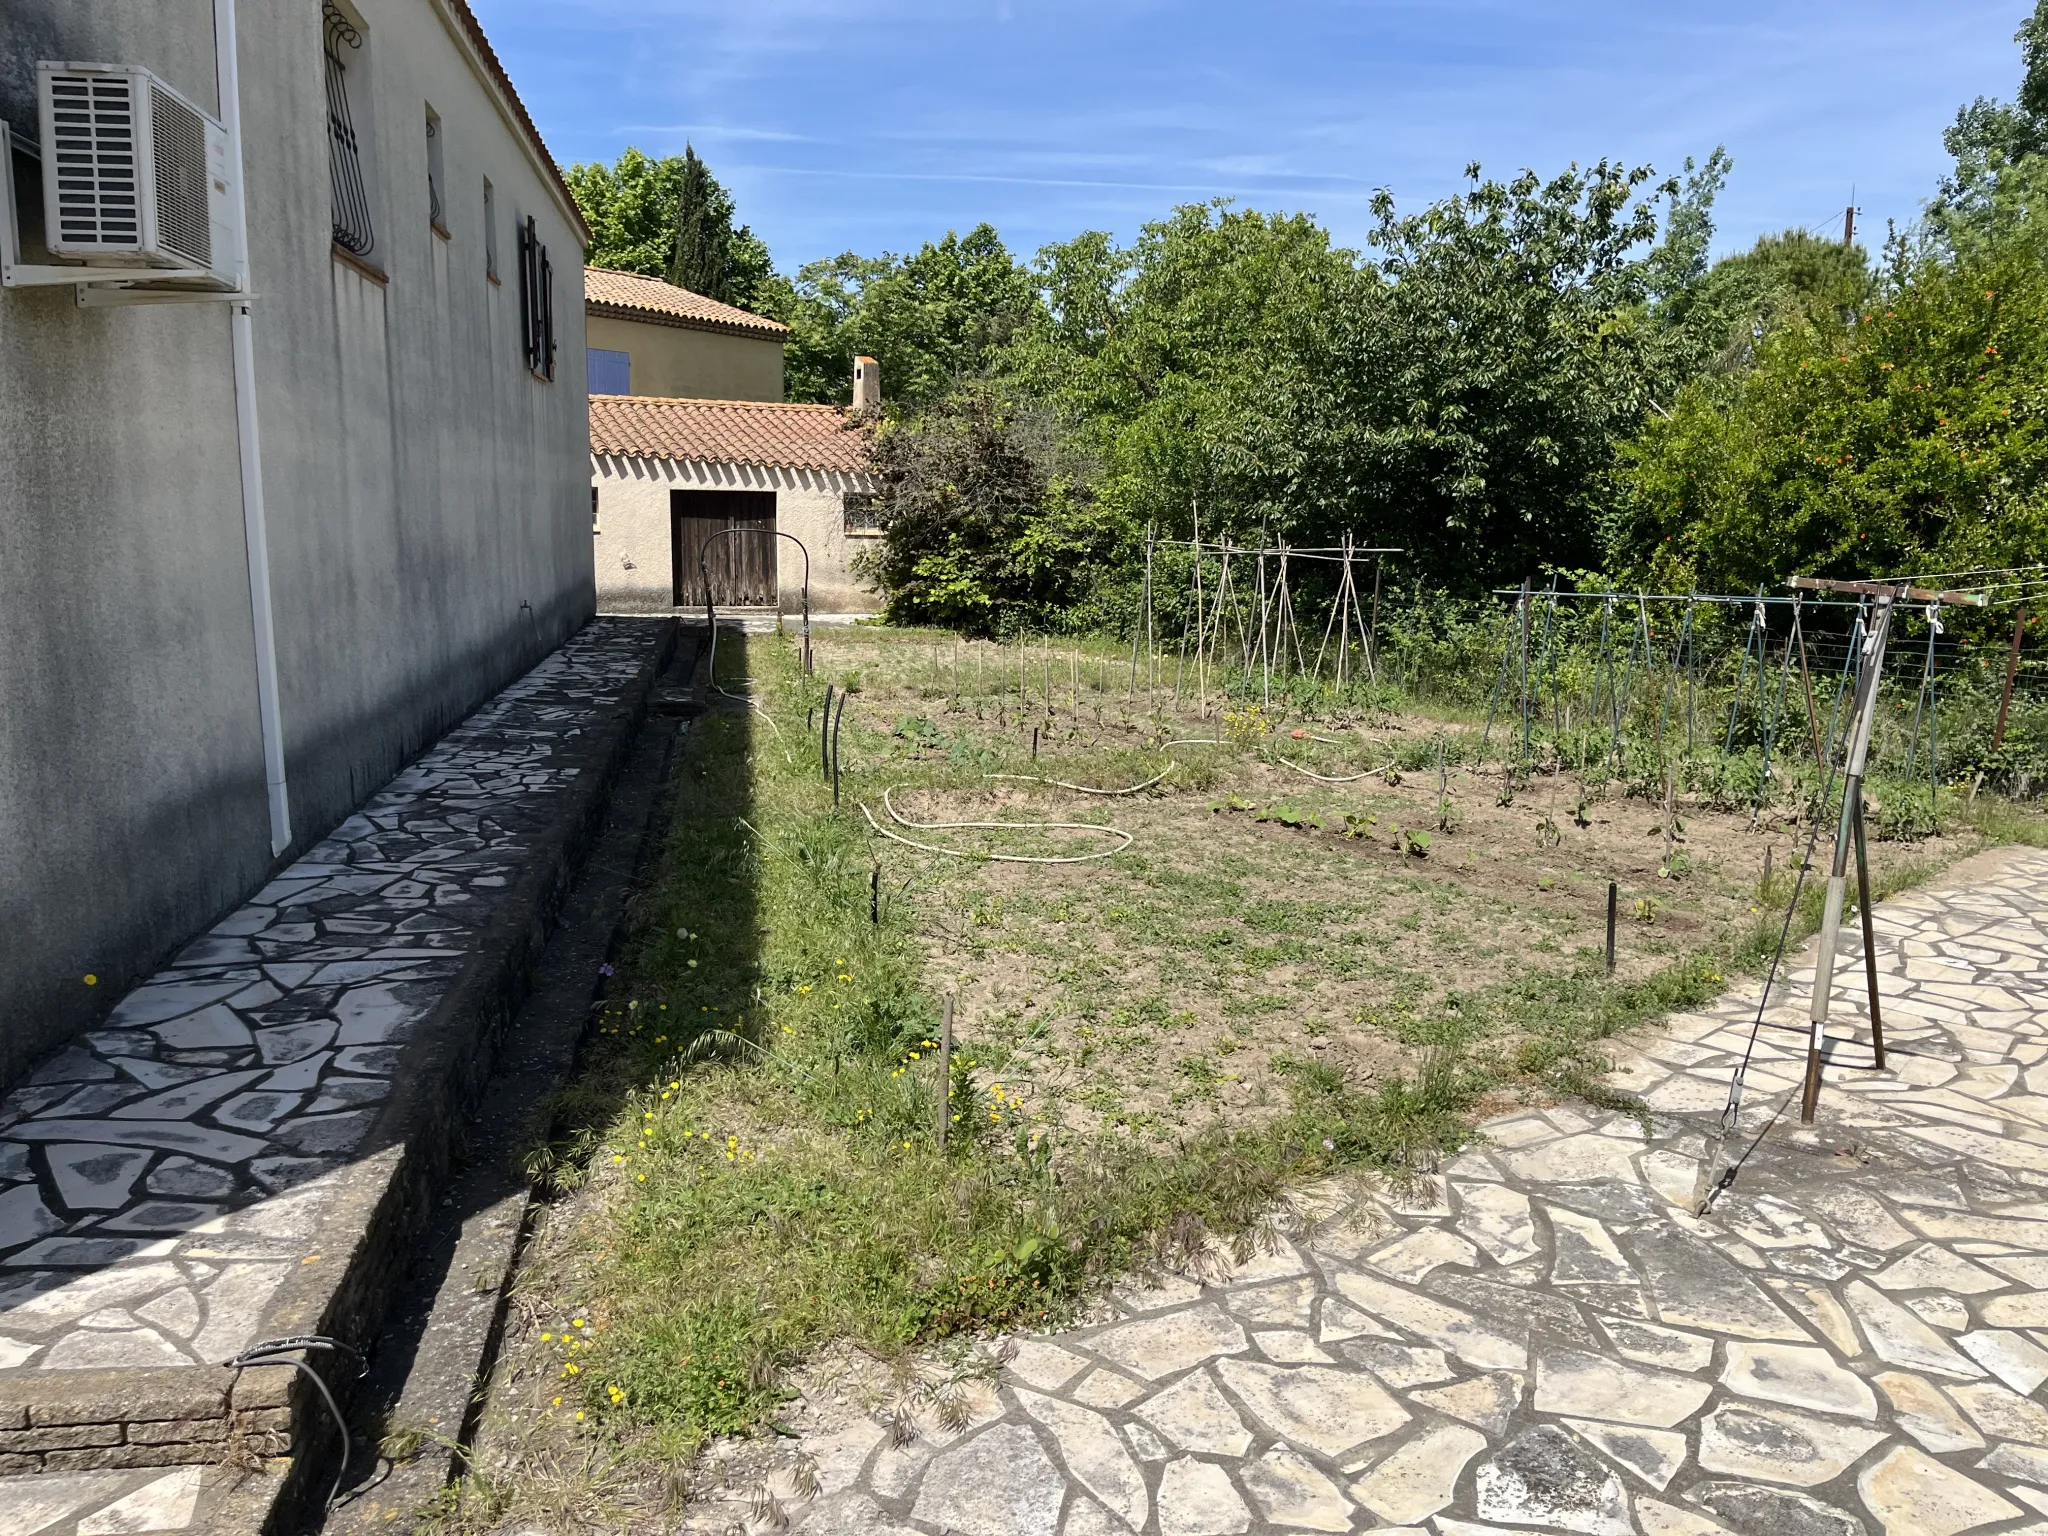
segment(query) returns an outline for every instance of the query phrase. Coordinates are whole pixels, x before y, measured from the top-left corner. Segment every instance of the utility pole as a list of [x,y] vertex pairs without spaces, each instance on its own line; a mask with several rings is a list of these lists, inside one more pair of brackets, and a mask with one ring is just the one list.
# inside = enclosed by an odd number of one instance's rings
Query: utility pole
[[1843,242],[1845,246],[1853,246],[1855,242],[1855,221],[1857,210],[1853,203],[1845,209]]
[[1985,606],[1985,594],[1921,589],[1907,583],[1841,581],[1795,576],[1788,585],[1796,589],[1846,593],[1874,598],[1874,610],[1867,630],[1846,739],[1843,795],[1824,905],[1810,1011],[1811,1026],[1800,1117],[1802,1125],[1814,1123],[1821,1083],[1822,1054],[1846,892],[1847,867],[1852,845],[1856,860],[1875,1069],[1883,1070],[1885,1063],[1864,830],[1863,785],[1889,629],[1898,603],[1908,601]]

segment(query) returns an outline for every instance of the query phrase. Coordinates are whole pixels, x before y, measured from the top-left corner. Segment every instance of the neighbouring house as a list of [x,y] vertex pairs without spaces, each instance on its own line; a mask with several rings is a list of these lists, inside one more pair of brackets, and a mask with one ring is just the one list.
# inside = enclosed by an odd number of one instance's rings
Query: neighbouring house
[[0,866],[0,1086],[94,1021],[157,961],[248,896],[455,722],[577,630],[593,611],[581,253],[589,235],[562,178],[466,0],[277,0],[235,8],[217,0],[5,0],[0,6],[0,279]]
[[880,536],[863,422],[881,407],[879,369],[872,358],[856,359],[852,408],[762,401],[592,394],[590,424],[591,505],[598,605],[605,612],[663,612],[703,608],[708,594],[717,607],[799,609],[808,573],[808,603],[813,613],[868,613],[879,605],[853,568],[860,549]]
[[589,393],[778,402],[783,399],[786,325],[648,276],[593,267],[584,272]]

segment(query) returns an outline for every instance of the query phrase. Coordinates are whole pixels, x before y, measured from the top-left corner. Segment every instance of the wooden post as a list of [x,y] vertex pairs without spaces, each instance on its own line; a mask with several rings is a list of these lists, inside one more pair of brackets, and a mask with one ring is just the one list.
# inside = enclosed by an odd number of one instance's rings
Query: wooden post
[[2016,617],[1991,750],[1994,754],[2000,749],[2007,725],[2009,706],[2016,678],[2016,671],[2024,632],[2025,616],[2021,614]]
[[950,1063],[954,1026],[955,997],[949,993],[944,1001],[939,1059],[939,1087],[937,1096],[938,1132],[938,1144],[941,1151],[945,1151],[950,1124]]

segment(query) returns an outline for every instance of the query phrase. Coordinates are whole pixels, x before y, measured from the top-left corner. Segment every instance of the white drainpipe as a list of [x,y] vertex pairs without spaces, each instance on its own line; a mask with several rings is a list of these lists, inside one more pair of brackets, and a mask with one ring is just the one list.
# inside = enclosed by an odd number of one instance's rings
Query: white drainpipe
[[258,701],[273,857],[282,854],[292,843],[281,715],[257,416],[253,324],[249,296],[249,241],[239,101],[239,68],[234,0],[214,0],[219,108],[227,140],[229,168],[235,188],[236,284],[239,295],[230,304],[237,429],[246,555],[248,565]]

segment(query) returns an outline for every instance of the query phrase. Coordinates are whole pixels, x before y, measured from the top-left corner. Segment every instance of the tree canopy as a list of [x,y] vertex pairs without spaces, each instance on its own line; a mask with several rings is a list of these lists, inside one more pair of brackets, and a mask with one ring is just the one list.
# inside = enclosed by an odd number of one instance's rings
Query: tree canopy
[[774,271],[768,248],[738,217],[731,197],[689,145],[683,155],[654,159],[631,147],[612,165],[578,163],[564,173],[593,235],[585,258],[590,265],[660,278],[721,302],[751,309],[758,307]]

